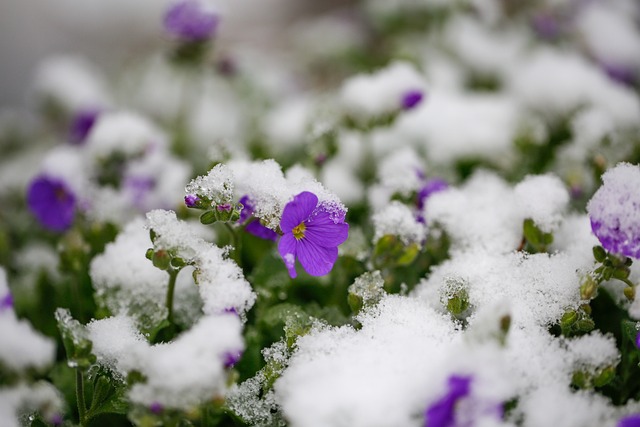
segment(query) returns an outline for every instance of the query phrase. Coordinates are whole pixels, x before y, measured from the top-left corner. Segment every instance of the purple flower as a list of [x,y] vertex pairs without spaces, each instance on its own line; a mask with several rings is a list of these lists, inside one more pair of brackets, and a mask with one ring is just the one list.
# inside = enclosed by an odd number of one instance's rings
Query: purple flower
[[426,427],[455,427],[455,407],[457,402],[470,394],[471,376],[462,376],[452,375],[448,381],[448,392],[440,399],[427,408],[425,415]]
[[546,40],[552,40],[557,38],[561,33],[562,29],[562,25],[559,19],[550,13],[546,12],[541,12],[534,16],[532,20],[531,24],[534,30],[539,37]]
[[189,208],[193,208],[198,207],[198,205],[201,200],[197,195],[193,194],[189,194],[184,197],[185,206]]
[[601,61],[600,65],[609,78],[614,81],[620,84],[633,87],[635,83],[637,78],[636,74],[632,68],[624,65],[611,62]]
[[602,176],[603,184],[592,197],[587,206],[587,210],[589,214],[592,230],[604,248],[611,253],[640,259],[640,193],[638,189],[640,185],[640,167],[626,163],[621,163],[609,170]]
[[247,232],[262,239],[276,241],[279,235],[275,231],[268,228],[261,224],[257,218],[252,218],[254,211],[254,206],[249,197],[246,195],[241,198],[239,202],[244,206],[240,214],[239,223],[245,223],[246,221],[250,221],[245,228]]
[[233,209],[232,208],[231,204],[227,203],[224,204],[218,205],[217,204],[216,209],[220,212],[229,212]]
[[149,407],[150,412],[156,415],[158,415],[163,412],[164,408],[164,407],[161,403],[157,402],[152,402],[150,406]]
[[640,332],[638,332],[638,335],[637,333],[635,343],[637,348],[640,349]]
[[133,204],[137,208],[142,211],[147,210],[147,206],[145,204],[145,200],[150,192],[155,188],[157,184],[155,179],[153,177],[145,176],[127,176],[125,180],[125,188],[130,192]]
[[348,237],[348,224],[344,223],[344,214],[335,217],[326,206],[318,205],[318,199],[316,195],[310,192],[302,192],[286,205],[283,212],[280,224],[283,234],[279,241],[278,250],[284,261],[291,278],[296,278],[295,259],[299,260],[306,272],[313,276],[321,276],[329,273],[337,259],[338,253],[337,246],[344,242]]
[[49,423],[53,425],[54,426],[60,426],[62,425],[64,420],[61,414],[57,413],[55,414],[53,414],[49,419]]
[[617,427],[640,427],[640,414],[634,414],[625,417],[619,420]]
[[448,183],[444,180],[440,178],[434,178],[429,180],[428,180],[418,193],[417,198],[417,207],[422,211],[427,199],[433,194],[445,190],[449,187]]
[[100,113],[100,110],[96,108],[84,108],[75,113],[72,119],[69,134],[70,142],[77,145],[83,144],[93,126],[96,122]]
[[4,297],[0,298],[0,312],[7,310],[12,308],[14,304],[14,300],[12,295],[11,293],[7,293]]
[[164,27],[166,32],[183,40],[193,42],[203,41],[211,37],[216,30],[219,20],[218,15],[201,1],[197,0],[181,0],[170,6],[164,17]]
[[239,351],[228,351],[223,354],[223,361],[225,368],[230,368],[236,365],[241,358],[242,354],[242,351],[237,350]]
[[31,211],[45,228],[55,231],[63,231],[69,228],[73,222],[75,216],[76,204],[76,198],[74,194],[64,181],[48,176],[42,175],[35,178],[29,186],[27,194],[27,202]]
[[410,90],[404,93],[402,97],[401,103],[403,110],[408,110],[412,109],[418,105],[422,102],[424,96],[422,90]]

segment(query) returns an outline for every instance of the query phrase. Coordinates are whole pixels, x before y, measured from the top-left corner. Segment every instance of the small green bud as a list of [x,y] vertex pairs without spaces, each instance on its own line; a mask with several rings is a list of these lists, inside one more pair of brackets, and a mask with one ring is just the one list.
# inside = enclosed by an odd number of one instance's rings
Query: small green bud
[[595,297],[597,292],[598,286],[595,280],[588,274],[584,279],[580,287],[580,295],[582,300],[590,300]]
[[630,274],[630,270],[627,268],[623,267],[620,267],[613,271],[613,277],[617,279],[626,279],[628,278]]
[[603,247],[598,245],[593,247],[593,254],[594,258],[597,262],[602,263],[606,258],[607,254],[604,248]]
[[565,328],[569,328],[575,324],[578,320],[579,316],[577,312],[572,310],[571,310],[564,313],[560,321],[561,326],[564,331]]
[[166,270],[170,267],[171,257],[167,251],[163,250],[159,250],[154,252],[152,261],[154,266],[162,270]]
[[614,379],[616,371],[615,367],[610,366],[603,369],[593,380],[593,385],[596,387],[601,387],[606,385],[610,383]]
[[630,286],[624,288],[623,292],[626,298],[630,301],[634,301],[635,299],[635,288]]
[[187,264],[186,263],[182,258],[178,257],[172,257],[170,263],[172,268],[173,267],[175,269],[179,269],[185,266]]
[[145,256],[148,260],[152,260],[154,255],[154,249],[152,248],[148,248],[145,254]]
[[579,320],[576,325],[577,330],[581,332],[588,332],[592,331],[595,327],[595,324],[593,320],[589,318],[584,318],[580,320]]

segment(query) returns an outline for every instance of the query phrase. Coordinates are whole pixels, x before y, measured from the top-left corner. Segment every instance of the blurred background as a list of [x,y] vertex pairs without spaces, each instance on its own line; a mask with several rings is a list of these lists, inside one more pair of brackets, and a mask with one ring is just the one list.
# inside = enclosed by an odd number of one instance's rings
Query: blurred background
[[[58,54],[77,54],[88,58],[108,75],[127,61],[135,60],[137,55],[159,46],[165,41],[162,30],[162,15],[168,4],[169,0],[55,0],[3,0],[0,4],[0,110],[25,104],[28,88],[37,66],[46,56]],[[239,0],[221,0],[215,2],[224,12],[224,21],[219,41],[223,45],[229,43],[249,43],[256,49],[272,48],[283,44],[286,32],[282,31],[305,17],[350,4],[353,0],[261,0],[257,1]]]

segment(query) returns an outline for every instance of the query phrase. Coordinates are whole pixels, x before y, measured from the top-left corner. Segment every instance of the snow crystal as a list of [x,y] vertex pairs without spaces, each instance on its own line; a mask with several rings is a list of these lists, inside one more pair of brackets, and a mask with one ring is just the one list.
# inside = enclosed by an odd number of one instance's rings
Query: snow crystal
[[156,345],[149,348],[138,362],[140,371],[147,378],[146,382],[134,385],[129,394],[131,401],[148,406],[156,401],[166,407],[185,409],[205,401],[209,401],[225,394],[227,378],[224,366],[224,354],[229,351],[236,352],[244,349],[241,332],[241,323],[239,317],[232,314],[225,314],[217,316],[205,316],[192,328],[170,343]]
[[130,371],[138,369],[143,362],[149,347],[146,339],[137,329],[134,319],[123,315],[92,321],[86,326],[89,338],[93,344],[92,351],[97,357],[98,363],[107,366],[125,378]]
[[539,176],[528,176],[522,181],[516,185],[514,189],[515,201],[521,208],[535,223],[543,232],[550,232],[555,230],[561,221],[564,211],[567,207],[569,200],[569,195],[567,190],[561,180],[555,176],[551,175],[543,175]]
[[[168,314],[165,304],[168,281],[167,273],[158,269],[146,258],[145,253],[152,245],[142,219],[137,219],[127,225],[114,242],[107,245],[103,253],[93,259],[90,266],[90,274],[95,288],[97,300],[105,305],[113,315],[126,314],[133,317],[139,322],[139,326],[148,329],[158,324]],[[197,295],[197,289],[187,269],[179,274],[176,284],[174,307],[176,320],[183,325],[188,325],[199,315],[202,302]]]
[[406,245],[414,243],[421,244],[425,237],[425,226],[419,222],[410,208],[403,204],[397,201],[392,201],[389,205],[373,215],[373,220],[375,231],[373,242],[376,242],[385,235],[393,235],[399,237],[402,242]]
[[436,382],[446,374],[440,370],[446,344],[451,342],[454,332],[452,324],[417,301],[407,298],[387,297],[374,312],[364,314],[358,318],[363,326],[359,332],[350,327],[316,329],[298,339],[296,352],[290,360],[289,366],[275,384],[276,395],[286,417],[292,425],[317,426],[337,425],[362,426],[420,426],[424,421],[414,416],[423,412],[430,394],[435,397],[423,379],[430,378],[430,383]]
[[235,308],[240,314],[249,310],[257,297],[244,277],[242,270],[234,261],[226,258],[226,252],[214,245],[205,241],[195,234],[194,229],[187,223],[177,220],[175,212],[169,211],[155,210],[147,213],[148,227],[155,232],[154,250],[165,250],[180,257],[196,269],[195,275],[201,297],[204,303],[204,314],[214,314],[222,312],[229,308]]

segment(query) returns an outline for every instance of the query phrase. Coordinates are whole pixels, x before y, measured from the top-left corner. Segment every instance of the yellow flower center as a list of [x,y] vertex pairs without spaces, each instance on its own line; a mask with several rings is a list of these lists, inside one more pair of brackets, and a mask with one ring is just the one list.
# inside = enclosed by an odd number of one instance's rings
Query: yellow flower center
[[291,230],[294,236],[297,240],[300,240],[305,237],[304,233],[306,229],[304,222],[302,222]]

